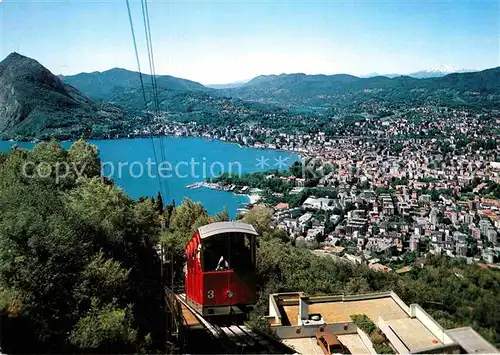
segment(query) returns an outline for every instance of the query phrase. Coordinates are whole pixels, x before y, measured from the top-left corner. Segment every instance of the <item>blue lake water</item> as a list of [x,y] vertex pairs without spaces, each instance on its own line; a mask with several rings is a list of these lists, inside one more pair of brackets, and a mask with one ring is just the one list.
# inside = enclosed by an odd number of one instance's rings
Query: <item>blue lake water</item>
[[[205,188],[193,189],[187,189],[186,185],[201,181],[218,174],[222,171],[235,174],[240,173],[263,171],[280,167],[284,169],[300,157],[295,154],[282,151],[257,149],[241,147],[236,144],[208,140],[197,138],[183,138],[166,137],[154,139],[154,152],[152,141],[147,138],[90,141],[99,148],[104,175],[111,177],[127,194],[133,198],[156,196],[160,188],[160,180],[162,187],[163,201],[168,202],[174,199],[178,205],[185,197],[201,202],[211,215],[226,207],[231,217],[235,216],[238,208],[249,201],[246,196],[237,196],[230,192],[218,191]],[[33,148],[33,143],[24,143],[0,141],[0,151],[7,151],[15,144],[24,148]],[[72,144],[65,141],[62,145],[67,148]],[[163,164],[156,166],[156,161]]]

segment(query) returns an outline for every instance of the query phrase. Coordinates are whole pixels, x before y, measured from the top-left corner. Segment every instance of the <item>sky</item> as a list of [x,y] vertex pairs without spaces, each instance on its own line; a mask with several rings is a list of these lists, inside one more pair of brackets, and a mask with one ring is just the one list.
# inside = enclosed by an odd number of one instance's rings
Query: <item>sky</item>
[[[446,66],[455,68],[482,69],[500,66],[500,0],[465,1],[461,0],[443,1],[386,0],[382,1],[357,0],[289,1],[190,1],[148,0],[156,72],[184,78],[207,84],[229,83],[265,74],[295,73],[320,74],[348,73],[352,75],[406,73]],[[62,0],[56,1],[0,0],[0,59],[15,51],[36,59],[55,74],[71,75],[81,72],[103,71],[116,67],[137,70],[132,39],[125,0]],[[134,26],[139,48],[142,72],[149,71],[140,0],[130,0]]]

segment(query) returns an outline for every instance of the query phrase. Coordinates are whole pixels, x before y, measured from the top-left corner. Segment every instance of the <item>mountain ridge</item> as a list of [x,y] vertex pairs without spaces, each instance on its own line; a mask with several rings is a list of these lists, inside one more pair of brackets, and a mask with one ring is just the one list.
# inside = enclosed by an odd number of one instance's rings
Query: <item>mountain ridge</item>
[[[94,99],[103,100],[109,99],[118,90],[136,88],[140,86],[140,81],[139,72],[116,67],[102,72],[81,73],[63,77],[64,82],[76,87]],[[168,75],[156,75],[156,83],[158,88],[162,88],[174,90],[183,90],[187,91],[204,90],[211,90],[197,82]],[[152,79],[151,75],[142,73],[142,79],[145,86],[152,87]]]
[[124,117],[125,112],[119,108],[109,104],[95,102],[70,85],[66,84],[37,61],[14,52],[5,58],[0,64],[0,136],[10,138],[19,136],[25,138],[37,138],[57,135],[62,137],[73,132],[90,132],[92,124],[106,121],[114,121]]
[[[442,78],[451,74],[479,73],[483,71],[473,71],[459,69],[455,72],[447,73],[439,69],[434,70],[429,69],[407,74],[381,74],[373,73],[368,76],[357,76],[343,73],[329,74],[318,74],[290,73],[259,75],[249,80],[235,82],[228,84],[204,85],[198,82],[169,75],[156,75],[156,81],[159,88],[188,91],[197,90],[227,95],[252,86],[273,83],[280,80],[292,85],[301,80],[307,81],[309,85],[318,85],[325,88],[325,81],[339,83],[354,82],[358,79],[369,79],[378,78],[378,80],[389,79],[408,78],[422,80],[434,78]],[[74,86],[87,94],[90,98],[105,100],[113,96],[117,90],[139,87],[139,72],[116,67],[104,71],[84,72],[74,75],[62,76],[64,82]],[[144,86],[151,86],[151,75],[142,73]]]
[[[500,67],[496,67],[477,72],[463,73],[454,73],[436,78],[416,78],[409,76],[400,76],[392,78],[381,76],[362,78],[346,74],[322,75],[309,75],[301,73],[259,76],[239,88],[221,90],[224,95],[245,100],[289,106],[327,106],[339,101],[345,101],[356,96],[360,96],[367,99],[375,97],[393,100],[398,97],[414,98],[421,102],[430,97],[438,97],[462,95],[471,96],[471,92],[500,94]],[[489,105],[494,103],[484,102]]]

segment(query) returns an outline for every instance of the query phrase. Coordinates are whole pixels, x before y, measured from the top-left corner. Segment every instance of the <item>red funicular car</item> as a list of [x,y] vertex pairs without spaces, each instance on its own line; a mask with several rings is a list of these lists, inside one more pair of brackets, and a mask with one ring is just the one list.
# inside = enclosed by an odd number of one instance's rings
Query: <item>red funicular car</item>
[[246,313],[256,302],[255,285],[255,256],[256,238],[258,234],[251,225],[238,222],[218,222],[199,227],[188,243],[185,250],[187,261],[185,280],[185,290],[187,302],[203,316],[213,316]]

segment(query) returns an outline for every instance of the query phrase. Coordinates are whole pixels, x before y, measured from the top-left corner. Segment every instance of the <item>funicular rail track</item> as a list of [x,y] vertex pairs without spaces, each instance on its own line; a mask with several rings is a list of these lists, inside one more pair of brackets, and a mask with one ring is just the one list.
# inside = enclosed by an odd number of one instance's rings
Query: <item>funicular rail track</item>
[[191,312],[199,322],[221,347],[222,346],[227,353],[276,354],[293,354],[295,352],[287,346],[279,341],[264,334],[250,329],[243,325],[232,322],[223,322],[219,324],[215,322],[207,320],[202,316],[192,307],[187,302],[184,294],[180,293],[174,293],[171,289],[166,289],[167,294],[173,295],[178,302],[179,302]]

